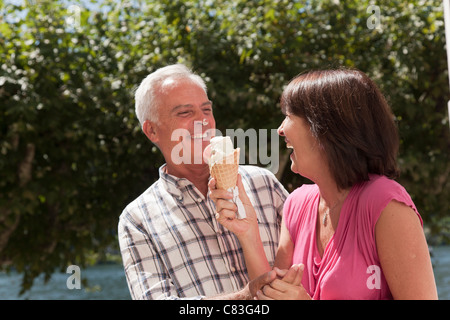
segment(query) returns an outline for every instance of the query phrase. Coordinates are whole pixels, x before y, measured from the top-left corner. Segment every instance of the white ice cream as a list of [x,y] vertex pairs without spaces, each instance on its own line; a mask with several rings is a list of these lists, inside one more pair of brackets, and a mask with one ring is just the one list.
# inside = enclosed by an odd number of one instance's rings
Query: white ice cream
[[211,154],[210,163],[211,165],[215,163],[220,162],[226,157],[230,154],[234,152],[234,149],[232,141],[230,137],[228,136],[222,137],[224,136],[216,136],[218,137],[213,137],[210,141],[211,150]]
[[[213,137],[210,141],[209,150],[205,150],[209,157],[209,165],[212,166],[216,163],[223,163],[224,159],[231,154],[233,154],[235,150],[233,146],[233,142],[229,136],[219,136]],[[246,214],[245,209],[242,202],[239,197],[239,191],[237,186],[234,187],[227,190],[233,193],[233,199],[227,201],[234,202],[237,206],[238,210],[236,214],[238,219],[242,219],[246,218]]]

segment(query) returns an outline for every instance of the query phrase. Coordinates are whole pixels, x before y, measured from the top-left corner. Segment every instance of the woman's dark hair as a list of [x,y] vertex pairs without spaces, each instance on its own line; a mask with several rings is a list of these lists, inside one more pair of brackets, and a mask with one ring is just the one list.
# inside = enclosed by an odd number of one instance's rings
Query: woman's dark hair
[[384,175],[392,179],[398,177],[399,172],[396,161],[399,145],[399,141],[397,129],[392,112],[386,100],[374,82],[361,71],[352,69],[329,70],[312,71],[299,75],[290,82],[284,91],[281,98],[281,107],[283,111],[306,119],[313,135],[318,141],[326,154],[330,168],[339,189],[348,188],[359,182],[369,180],[369,174],[375,174]]

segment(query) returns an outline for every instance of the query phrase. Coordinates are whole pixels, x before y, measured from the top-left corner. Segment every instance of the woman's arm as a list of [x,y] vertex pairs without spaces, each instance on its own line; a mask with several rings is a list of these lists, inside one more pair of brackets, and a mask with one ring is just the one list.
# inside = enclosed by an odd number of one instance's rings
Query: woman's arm
[[279,245],[277,251],[274,266],[280,269],[288,269],[292,266],[292,262],[294,247],[294,245],[291,239],[290,234],[285,224],[284,216],[283,218],[282,216],[281,227]]
[[[217,219],[223,226],[235,234],[238,238],[242,247],[249,276],[251,280],[271,270],[271,268],[267,260],[260,237],[256,213],[243,187],[241,178],[239,175],[237,184],[239,191],[239,195],[246,211],[246,219],[236,219],[236,205],[228,200],[232,198],[232,194],[224,190],[218,190],[215,186],[215,180],[211,179],[209,183],[210,197],[215,203],[218,214]],[[284,218],[282,218],[281,224],[280,239],[275,260],[274,265],[280,269],[289,269],[292,264],[292,260],[294,245],[292,241],[288,230],[285,224]]]
[[240,175],[239,174],[237,184],[239,191],[239,196],[244,206],[246,213],[246,219],[236,219],[237,206],[233,203],[229,201],[233,197],[231,193],[225,190],[216,189],[215,180],[211,179],[208,185],[210,191],[208,196],[215,202],[217,214],[216,215],[217,221],[230,231],[236,235],[242,247],[248,273],[251,280],[271,270],[271,268],[266,257],[260,236],[256,213],[244,189]]
[[[263,268],[257,264],[267,262],[260,238],[258,229],[257,238],[253,240],[250,238],[246,240],[240,240],[242,246],[244,251],[246,265],[256,265],[256,270],[252,270],[252,275],[249,279],[253,279],[263,273],[271,270],[268,264]],[[291,239],[290,234],[285,224],[284,217],[283,217],[281,222],[280,239],[275,259],[274,266],[280,269],[287,270],[291,268],[293,255],[294,245]],[[258,261],[261,257],[265,257],[263,261]],[[261,270],[266,269],[266,271]],[[249,274],[250,276],[250,269]]]
[[413,209],[400,202],[395,201],[391,201],[382,212],[376,224],[375,231],[377,249],[383,271],[394,299],[437,299],[437,291],[431,261],[427,244],[423,229],[417,216]]
[[292,265],[292,261],[294,249],[294,244],[291,239],[289,231],[287,228],[283,216],[282,220],[280,240],[273,269],[277,272],[277,279],[265,286],[257,292],[257,298],[261,300],[270,299],[285,300],[312,299],[310,297],[302,285],[302,279],[304,267],[302,264],[296,265]]

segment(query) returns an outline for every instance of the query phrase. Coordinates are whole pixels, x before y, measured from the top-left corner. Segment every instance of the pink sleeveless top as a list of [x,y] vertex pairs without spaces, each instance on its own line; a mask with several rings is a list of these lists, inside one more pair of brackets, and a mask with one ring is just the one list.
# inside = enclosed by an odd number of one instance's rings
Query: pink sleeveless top
[[382,211],[390,201],[396,200],[409,206],[418,214],[421,224],[422,220],[410,196],[400,184],[383,176],[370,175],[370,180],[356,185],[351,190],[343,204],[337,228],[333,236],[324,250],[323,256],[320,257],[316,243],[316,224],[320,197],[318,185],[304,185],[293,192],[285,202],[284,211],[284,219],[294,245],[293,264],[303,263],[305,266],[302,283],[304,287],[313,299],[368,299],[372,300],[393,299],[380,264],[375,239],[375,225]]

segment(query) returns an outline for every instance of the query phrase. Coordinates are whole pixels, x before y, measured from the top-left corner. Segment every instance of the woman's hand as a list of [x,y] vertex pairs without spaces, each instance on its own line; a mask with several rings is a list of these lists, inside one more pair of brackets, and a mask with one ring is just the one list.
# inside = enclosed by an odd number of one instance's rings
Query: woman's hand
[[246,214],[246,219],[237,219],[236,215],[237,209],[236,204],[231,201],[233,198],[233,194],[226,190],[217,189],[215,179],[213,178],[208,182],[209,192],[209,197],[215,202],[216,208],[216,218],[220,224],[221,224],[227,229],[234,233],[240,240],[245,237],[254,237],[254,232],[259,232],[257,226],[257,219],[255,211],[247,195],[243,186],[241,176],[238,174],[237,184],[240,198],[244,206]]
[[277,278],[256,292],[256,298],[260,300],[311,300],[311,298],[304,288],[301,283],[303,274],[304,267],[302,263],[299,265],[294,265],[288,270],[281,270],[275,267],[274,270],[276,272]]

